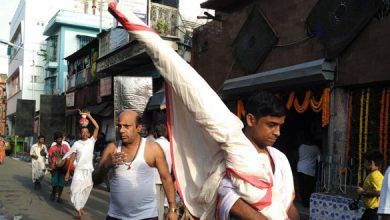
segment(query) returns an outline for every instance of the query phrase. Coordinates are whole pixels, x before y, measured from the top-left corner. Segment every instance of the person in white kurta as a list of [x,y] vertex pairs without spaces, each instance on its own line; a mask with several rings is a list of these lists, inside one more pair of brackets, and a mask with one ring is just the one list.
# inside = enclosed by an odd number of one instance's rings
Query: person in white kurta
[[[40,183],[43,178],[45,174],[46,169],[45,164],[46,156],[48,152],[47,153],[47,148],[44,143],[44,136],[40,135],[38,138],[38,142],[36,144],[32,145],[30,152],[30,156],[32,157],[32,180],[35,185],[36,189],[40,187]],[[42,149],[44,151],[43,156],[41,153]]]
[[76,160],[76,164],[72,182],[70,187],[71,201],[77,211],[76,218],[81,218],[84,213],[84,207],[89,197],[91,191],[93,187],[92,177],[93,167],[93,157],[94,145],[97,139],[99,128],[97,123],[89,113],[87,113],[87,117],[93,124],[95,128],[91,138],[88,128],[86,127],[81,128],[81,140],[76,141],[73,145],[69,153],[63,157],[71,156],[70,161],[65,178],[66,182],[69,180],[71,163],[72,165],[75,159]]
[[[156,131],[158,138],[154,141],[159,144],[163,151],[168,165],[169,172],[171,172],[172,163],[171,160],[170,142],[167,140],[168,134],[166,124],[160,124],[156,126]],[[158,211],[158,218],[159,220],[163,220],[165,211],[164,207],[168,207],[168,204],[166,200],[166,197],[164,189],[162,185],[161,179],[157,169],[156,170],[155,174],[156,190],[157,195]]]

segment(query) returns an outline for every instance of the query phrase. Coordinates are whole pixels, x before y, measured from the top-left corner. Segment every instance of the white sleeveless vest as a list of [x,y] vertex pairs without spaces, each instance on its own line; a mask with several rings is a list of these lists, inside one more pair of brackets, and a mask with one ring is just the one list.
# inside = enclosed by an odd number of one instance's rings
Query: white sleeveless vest
[[[158,216],[157,207],[155,183],[155,170],[146,163],[144,155],[146,139],[142,137],[139,151],[128,170],[128,165],[121,165],[114,169],[110,183],[111,189],[111,194],[108,215],[112,217],[124,220],[130,219],[135,220],[150,218]],[[117,152],[121,152],[121,142],[118,143]]]

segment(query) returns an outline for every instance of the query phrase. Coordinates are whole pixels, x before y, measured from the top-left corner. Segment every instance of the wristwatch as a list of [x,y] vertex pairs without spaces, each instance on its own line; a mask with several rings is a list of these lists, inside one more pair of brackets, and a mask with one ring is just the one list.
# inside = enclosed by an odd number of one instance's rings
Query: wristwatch
[[168,208],[168,212],[174,212],[174,213],[178,212],[178,208],[174,208],[170,207]]

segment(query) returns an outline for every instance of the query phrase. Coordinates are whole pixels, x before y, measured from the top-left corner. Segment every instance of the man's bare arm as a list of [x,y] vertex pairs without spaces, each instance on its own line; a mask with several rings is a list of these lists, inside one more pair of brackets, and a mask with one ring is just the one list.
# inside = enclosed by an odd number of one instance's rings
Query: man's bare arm
[[154,164],[158,171],[161,179],[162,184],[166,194],[169,206],[169,209],[167,219],[177,219],[177,212],[173,212],[173,213],[169,210],[173,210],[177,208],[176,204],[175,195],[175,189],[165,156],[165,155],[162,149],[158,143],[154,142],[149,142],[152,146],[153,152],[155,156],[155,164]]
[[99,162],[98,166],[94,171],[92,175],[94,184],[99,184],[103,182],[105,177],[110,169],[113,167],[112,158],[112,154],[114,154],[116,149],[116,145],[113,143],[111,143],[107,145],[107,146],[104,150],[101,158]]
[[299,213],[297,209],[293,203],[292,203],[288,211],[287,210],[287,214],[290,220],[299,220],[300,218]]
[[97,140],[99,130],[99,126],[97,122],[95,120],[88,111],[87,116],[94,126],[94,130],[92,135],[95,140]]
[[260,212],[254,209],[248,204],[241,199],[238,199],[234,204],[231,209],[230,212],[230,216],[242,220],[267,220],[267,218]]

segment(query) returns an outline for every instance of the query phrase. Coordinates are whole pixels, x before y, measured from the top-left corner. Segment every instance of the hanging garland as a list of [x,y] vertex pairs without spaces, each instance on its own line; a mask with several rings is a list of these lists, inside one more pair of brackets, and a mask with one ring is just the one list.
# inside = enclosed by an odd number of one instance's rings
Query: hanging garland
[[349,95],[348,112],[348,116],[347,133],[346,142],[345,151],[345,155],[346,163],[350,162],[349,161],[350,145],[351,128],[352,116],[352,99],[353,97],[351,92]]
[[239,119],[242,119],[240,118],[245,117],[245,111],[244,104],[242,100],[238,100],[237,103],[237,112],[236,114]]
[[302,104],[301,106],[299,103],[298,97],[295,97],[294,102],[294,106],[295,110],[299,113],[304,113],[307,109],[309,105],[312,92],[310,91],[312,90],[308,90],[305,92],[305,96]]
[[361,181],[362,161],[362,148],[363,130],[363,116],[364,104],[364,100],[365,90],[363,89],[361,93],[360,104],[360,108],[359,127],[359,135],[358,140],[359,138],[358,145],[358,183],[360,186]]
[[311,97],[310,102],[310,106],[311,106],[313,111],[318,113],[318,112],[322,111],[323,107],[323,103],[325,90],[324,91],[318,102],[316,101],[314,95]]
[[389,115],[390,90],[388,87],[386,94],[386,102],[385,111],[384,118],[385,116],[384,127],[384,135],[383,146],[383,150],[385,165],[384,167],[388,166],[387,165],[387,155],[388,137],[388,133]]
[[365,114],[364,119],[365,117],[364,130],[364,153],[368,152],[367,151],[368,139],[368,126],[369,110],[370,91],[370,88],[368,88],[366,92],[365,109]]
[[380,116],[379,137],[379,151],[383,153],[383,143],[384,121],[383,121],[384,119],[385,103],[386,89],[382,89],[381,100],[380,104],[381,104],[380,112]]
[[289,94],[289,96],[288,100],[286,104],[286,108],[289,110],[291,109],[295,96],[295,92],[293,91],[292,90]]
[[329,124],[330,120],[330,88],[325,88],[323,92],[324,101],[323,102],[322,120],[322,127],[324,127]]

